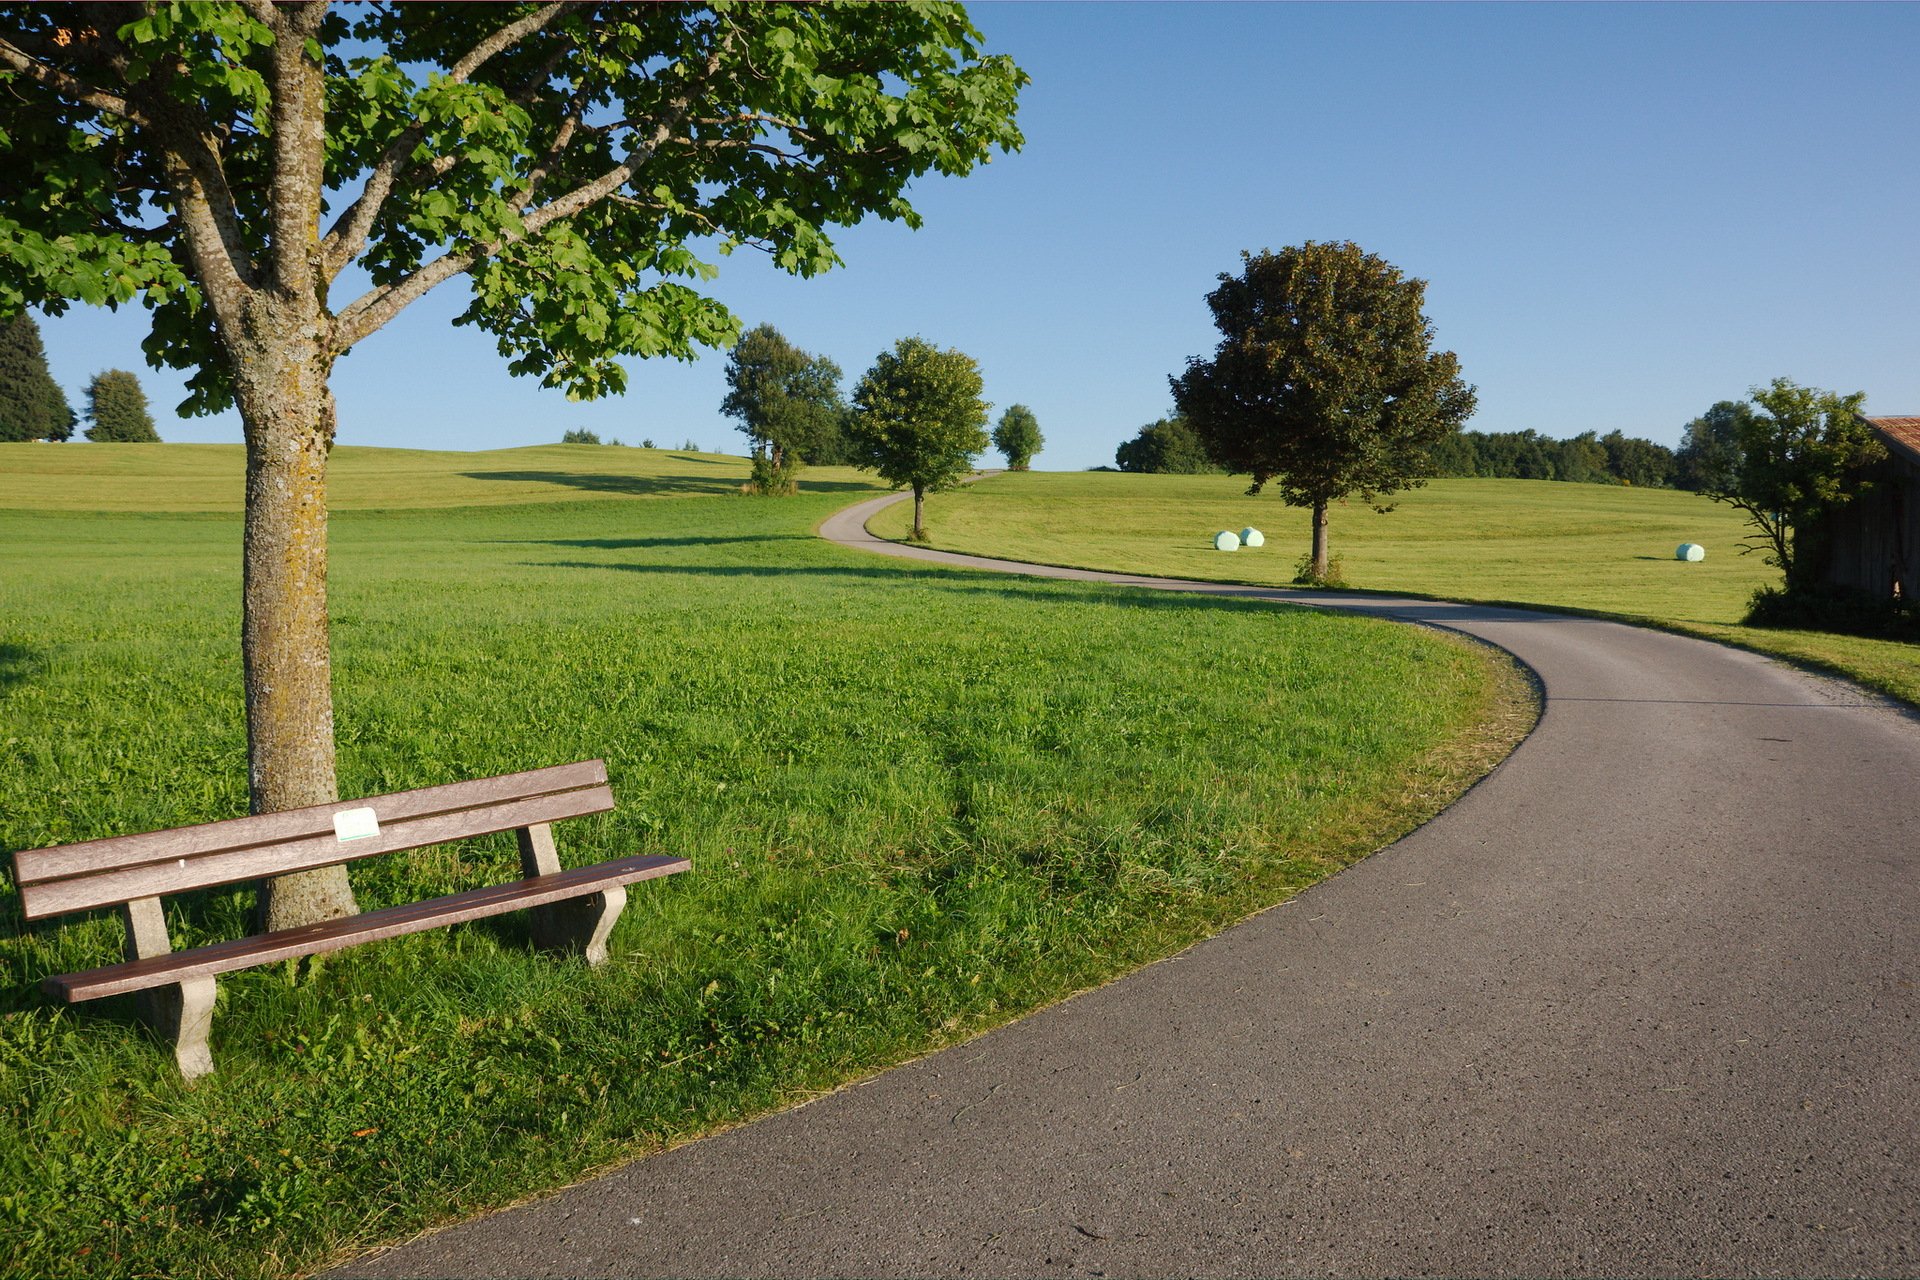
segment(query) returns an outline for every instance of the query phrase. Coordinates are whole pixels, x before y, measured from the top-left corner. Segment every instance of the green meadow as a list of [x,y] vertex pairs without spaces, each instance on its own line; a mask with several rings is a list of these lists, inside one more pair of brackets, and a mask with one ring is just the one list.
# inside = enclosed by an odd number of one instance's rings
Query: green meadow
[[[1739,512],[1693,493],[1542,481],[1447,479],[1393,497],[1394,510],[1384,515],[1357,499],[1332,509],[1330,546],[1349,587],[1462,600],[1528,604],[1609,615],[1705,636],[1836,672],[1920,704],[1920,646],[1817,632],[1753,628],[1740,624],[1754,590],[1779,580],[1760,554],[1740,553],[1747,529]],[[1014,472],[929,499],[926,516],[933,546],[987,556],[1108,570],[1264,585],[1289,585],[1310,543],[1310,514],[1269,494],[1246,496],[1246,477]],[[1214,533],[1252,526],[1265,534],[1264,547],[1224,553],[1212,549]],[[870,527],[881,536],[904,538],[908,518],[896,507],[879,514]],[[1682,542],[1700,543],[1708,552],[1702,563],[1678,562],[1673,551]]]
[[[823,544],[812,527],[873,487],[854,471],[811,471],[797,499],[742,498],[743,459],[668,451],[555,446],[478,455],[340,449],[331,526],[336,709],[342,795],[365,795],[604,756],[619,809],[556,829],[567,865],[648,850],[690,854],[694,872],[635,887],[602,969],[534,955],[515,916],[224,977],[214,1028],[215,1076],[186,1086],[123,998],[65,1008],[40,995],[39,978],[117,959],[121,925],[107,912],[25,926],[9,883],[0,897],[0,1270],[19,1275],[276,1275],[300,1272],[826,1091],[1167,955],[1375,850],[1433,814],[1499,759],[1532,721],[1531,693],[1511,665],[1466,642],[1422,630],[1303,610],[908,565]],[[235,816],[246,809],[239,650],[238,448],[5,445],[0,462],[0,852]],[[518,876],[511,841],[496,837],[355,864],[361,906],[372,908]],[[220,890],[168,902],[176,947],[244,933],[250,893]]]

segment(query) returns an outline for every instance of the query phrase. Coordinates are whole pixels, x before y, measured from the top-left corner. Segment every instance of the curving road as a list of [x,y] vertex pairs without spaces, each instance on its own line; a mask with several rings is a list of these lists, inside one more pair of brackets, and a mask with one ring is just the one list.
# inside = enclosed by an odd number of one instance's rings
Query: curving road
[[864,533],[879,498],[833,517],[821,533],[851,546],[976,568],[1300,602],[1449,627],[1511,650],[1539,674],[1546,700],[1540,725],[1505,764],[1442,816],[1389,849],[1177,958],[821,1101],[638,1163],[587,1184],[354,1263],[340,1275],[1791,1275],[1920,1273],[1920,720],[1856,689],[1701,641],[1577,617],[1409,600],[1341,597],[1057,569],[905,548]]

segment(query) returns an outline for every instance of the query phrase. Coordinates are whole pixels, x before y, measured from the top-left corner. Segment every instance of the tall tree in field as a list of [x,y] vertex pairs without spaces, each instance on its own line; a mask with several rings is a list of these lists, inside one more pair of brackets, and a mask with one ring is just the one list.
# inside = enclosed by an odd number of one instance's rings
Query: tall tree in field
[[[803,277],[838,263],[828,230],[874,214],[918,225],[905,186],[927,170],[960,175],[1021,139],[1012,119],[1023,72],[979,48],[979,35],[958,5],[406,4],[246,3],[4,5],[0,14],[0,315],[34,303],[55,314],[71,301],[152,308],[151,362],[191,370],[189,413],[238,406],[247,450],[243,641],[251,806],[261,812],[336,799],[326,593],[326,468],[335,431],[334,362],[436,286],[463,280],[473,300],[457,321],[491,332],[510,369],[582,399],[624,388],[622,357],[677,356],[732,341],[737,322],[689,283],[715,274],[697,253],[754,246]],[[337,868],[274,881],[262,913],[268,928],[301,924],[352,910],[345,876]]]
[[1778,377],[1767,387],[1752,390],[1752,411],[1732,416],[1739,450],[1738,466],[1707,494],[1744,512],[1755,532],[1745,550],[1764,550],[1767,563],[1781,567],[1789,594],[1818,587],[1827,564],[1826,522],[1829,515],[1865,492],[1864,472],[1869,465],[1885,458],[1885,449],[1860,413],[1865,393],[1847,395],[1800,386]]
[[1288,503],[1312,509],[1311,581],[1328,575],[1327,511],[1331,503],[1357,492],[1368,500],[1419,484],[1436,472],[1431,447],[1459,429],[1476,405],[1474,389],[1462,380],[1454,353],[1431,351],[1433,328],[1422,311],[1425,284],[1351,243],[1308,243],[1274,253],[1244,254],[1240,277],[1224,275],[1207,300],[1222,338],[1211,360],[1194,359],[1172,383],[1176,403],[1215,460],[1232,472],[1252,474],[1252,495],[1274,480]]
[[953,487],[972,470],[973,458],[988,447],[987,424],[989,407],[981,398],[983,379],[973,359],[956,350],[941,351],[920,338],[904,338],[881,356],[858,384],[853,397],[855,411],[849,423],[849,435],[858,466],[873,470],[895,487],[911,487],[914,496],[913,540],[925,541],[924,495]]
[[1008,407],[991,432],[992,445],[1006,457],[1009,469],[1016,471],[1028,471],[1033,456],[1043,447],[1044,442],[1036,417],[1027,406],[1018,404]]
[[76,420],[65,393],[52,378],[38,326],[30,315],[20,314],[0,321],[0,441],[69,440]]
[[730,390],[721,405],[723,414],[736,418],[750,441],[754,488],[769,496],[790,495],[796,490],[796,475],[802,460],[832,443],[839,434],[845,410],[839,387],[841,370],[830,358],[813,356],[791,344],[772,324],[761,324],[743,334],[731,352],[725,375]]
[[87,433],[88,440],[97,443],[160,442],[145,394],[135,373],[123,370],[107,370],[95,375],[87,389],[87,416],[92,424]]
[[1679,487],[1702,493],[1731,493],[1737,484],[1743,433],[1750,429],[1755,410],[1747,401],[1720,401],[1686,425],[1675,459]]

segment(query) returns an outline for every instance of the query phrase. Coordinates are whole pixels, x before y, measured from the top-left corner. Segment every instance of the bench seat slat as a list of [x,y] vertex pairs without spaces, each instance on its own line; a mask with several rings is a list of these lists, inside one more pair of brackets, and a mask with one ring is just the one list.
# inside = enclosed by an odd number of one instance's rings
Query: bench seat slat
[[208,945],[192,950],[113,965],[79,973],[46,977],[41,985],[48,994],[72,1003],[166,985],[277,961],[341,949],[348,946],[559,901],[689,869],[689,859],[668,855],[638,855],[549,875],[524,879],[288,930]]
[[28,920],[116,904],[135,898],[167,895],[282,875],[381,854],[611,810],[616,806],[609,787],[601,786],[397,821],[382,820],[379,835],[351,841],[339,841],[329,823],[325,833],[283,843],[245,847],[180,859],[117,868],[58,880],[21,885],[21,909]]
[[19,851],[14,855],[17,882],[23,886],[123,867],[189,859],[209,853],[333,835],[333,816],[342,811],[371,806],[383,825],[430,815],[593,787],[608,782],[604,761],[597,759],[524,772],[138,834],[110,837],[47,848]]

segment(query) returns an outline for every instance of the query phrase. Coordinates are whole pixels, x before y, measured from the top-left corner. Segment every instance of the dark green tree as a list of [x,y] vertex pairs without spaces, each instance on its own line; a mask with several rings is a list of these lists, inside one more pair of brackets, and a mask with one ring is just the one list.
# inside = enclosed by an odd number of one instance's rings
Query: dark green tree
[[731,352],[726,371],[729,390],[721,405],[723,413],[737,419],[749,440],[753,466],[752,483],[756,491],[773,497],[795,493],[800,463],[836,445],[845,411],[839,385],[842,370],[825,356],[813,356],[793,345],[771,324],[762,324],[744,333]]
[[92,424],[86,434],[89,441],[96,443],[159,443],[160,439],[137,375],[125,370],[107,370],[95,375],[87,387],[87,417]]
[[1002,415],[991,433],[992,444],[1006,458],[1010,471],[1028,471],[1032,458],[1043,448],[1044,442],[1036,417],[1027,406],[1016,404],[1009,407]]
[[1866,398],[1862,391],[1847,395],[1800,386],[1778,377],[1767,387],[1752,390],[1753,411],[1737,418],[1738,465],[1729,486],[1707,490],[1708,496],[1743,511],[1755,531],[1744,550],[1764,550],[1767,562],[1782,569],[1788,594],[1817,590],[1827,568],[1828,540],[1825,526],[1830,516],[1867,490],[1866,468],[1885,458],[1885,449],[1859,412]]
[[[68,440],[77,421],[64,392],[51,376],[38,326],[32,316],[22,313],[0,322],[0,441]],[[0,226],[4,226],[4,214],[0,214]]]
[[[150,361],[191,371],[188,412],[238,407],[247,445],[242,644],[251,808],[260,813],[336,799],[327,606],[326,470],[335,431],[334,362],[435,287],[461,280],[473,300],[457,321],[491,332],[511,371],[585,399],[625,388],[625,357],[692,356],[738,335],[734,317],[696,286],[716,274],[708,256],[754,246],[785,271],[810,277],[839,263],[829,232],[872,215],[919,225],[905,191],[924,172],[960,175],[1022,140],[1012,118],[1024,76],[1007,57],[990,55],[959,5],[344,4],[291,3],[0,5],[0,316],[35,303],[53,315],[74,301],[153,308]],[[352,909],[346,877],[337,867],[274,881],[262,916],[272,929],[314,922]]]
[[1332,502],[1357,492],[1367,500],[1421,484],[1434,473],[1431,448],[1459,428],[1477,404],[1474,389],[1462,380],[1454,353],[1431,351],[1432,325],[1422,311],[1425,282],[1404,275],[1399,269],[1352,243],[1308,243],[1275,253],[1245,254],[1240,277],[1224,275],[1207,300],[1222,338],[1211,360],[1191,359],[1184,374],[1171,379],[1176,405],[1205,443],[1210,456],[1234,473],[1252,473],[1251,494],[1276,480],[1287,503],[1312,509],[1312,551],[1307,580],[1324,580],[1328,573],[1327,510]]
[[1675,458],[1674,451],[1650,440],[1627,436],[1617,429],[1600,438],[1600,443],[1606,451],[1608,473],[1619,483],[1642,488],[1669,488],[1674,484]]
[[873,470],[896,488],[911,487],[914,497],[913,540],[926,541],[923,508],[925,494],[953,487],[972,470],[973,458],[988,447],[988,406],[981,398],[983,379],[973,359],[956,350],[941,351],[918,337],[901,339],[890,352],[883,352],[855,389],[849,431],[858,466]]
[[1737,487],[1742,448],[1743,433],[1750,429],[1754,406],[1745,401],[1720,401],[1686,425],[1676,457],[1677,484],[1682,488],[1702,493],[1730,493]]
[[1131,440],[1122,443],[1116,450],[1116,464],[1122,472],[1174,474],[1219,474],[1224,470],[1208,457],[1204,443],[1182,416],[1176,415],[1143,426]]

